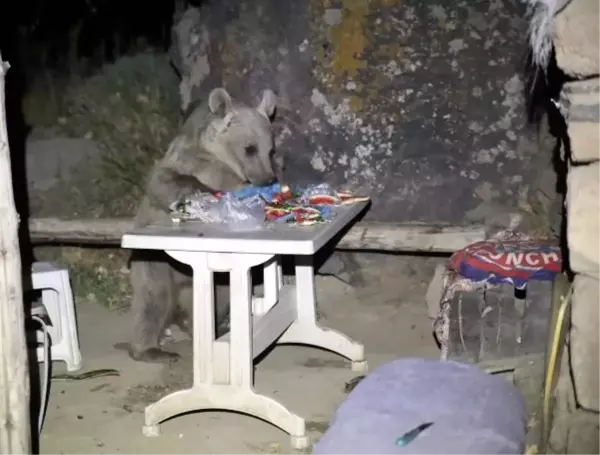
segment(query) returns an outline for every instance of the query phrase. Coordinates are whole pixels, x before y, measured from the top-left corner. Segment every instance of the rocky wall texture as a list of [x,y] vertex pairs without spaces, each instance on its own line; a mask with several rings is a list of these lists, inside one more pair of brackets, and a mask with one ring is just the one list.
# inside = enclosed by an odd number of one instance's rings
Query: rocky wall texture
[[600,124],[600,74],[598,26],[600,18],[598,1],[573,0],[557,18],[557,35],[555,41],[557,49],[564,48],[572,49],[569,54],[565,53],[557,62],[565,72],[587,79],[566,83],[560,96],[564,108],[570,142],[570,156],[572,161],[567,178],[567,236],[570,269],[575,273],[571,338],[572,372],[578,404],[584,408],[598,412],[600,408],[599,389],[600,350],[598,308],[600,304],[598,297],[600,274],[600,201],[599,195],[600,179],[600,153],[598,139]]
[[[551,438],[551,449],[558,453],[598,453],[599,449],[600,365],[599,317],[600,295],[600,200],[599,196],[600,178],[600,71],[599,2],[588,0],[560,0],[561,7],[548,23],[547,34],[551,37],[556,54],[557,66],[572,79],[563,86],[560,96],[560,109],[566,124],[565,155],[568,162],[566,207],[568,264],[574,275],[567,363],[561,368],[557,392],[554,425]],[[557,4],[554,0],[527,0],[537,5],[540,17],[544,15],[543,9]]]
[[536,205],[540,194],[554,193],[555,176],[551,164],[552,139],[540,142],[536,132],[526,128],[521,68],[525,50],[526,23],[523,4],[517,0],[424,1],[418,0],[256,0],[250,3],[237,0],[205,1],[199,9],[191,8],[175,19],[172,51],[173,63],[180,73],[182,109],[188,111],[214,87],[223,84],[234,96],[256,103],[262,89],[272,87],[279,96],[277,144],[286,153],[288,179],[292,182],[323,181],[368,190],[374,202],[366,218],[381,221],[421,221],[459,223],[484,220],[492,214]]
[[600,93],[600,85],[596,76],[588,79],[570,82],[564,85],[560,96],[561,109],[565,115],[569,144],[570,157],[575,165],[591,163],[600,160],[600,152],[597,146],[600,133],[598,105]]
[[594,0],[572,0],[568,2],[561,0],[565,5],[564,9],[559,13],[555,26],[555,36],[554,45],[558,66],[568,75],[578,79],[588,78],[592,75],[598,75],[598,43],[599,39],[598,14],[599,3]]
[[572,166],[569,171],[567,179],[567,198],[566,202],[567,212],[567,239],[569,250],[569,264],[572,271],[586,275],[599,280],[599,258],[600,238],[599,219],[600,215],[598,206],[599,194],[599,179],[600,167],[598,161],[592,163]]

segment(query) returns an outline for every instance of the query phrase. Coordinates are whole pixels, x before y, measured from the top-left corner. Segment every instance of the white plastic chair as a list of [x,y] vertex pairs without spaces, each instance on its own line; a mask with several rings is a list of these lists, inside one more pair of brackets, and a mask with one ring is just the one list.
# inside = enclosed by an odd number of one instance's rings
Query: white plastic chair
[[[32,286],[34,290],[42,290],[42,303],[52,323],[47,326],[51,341],[51,361],[64,361],[69,372],[76,371],[81,368],[82,360],[79,343],[73,296],[68,269],[59,266],[52,262],[35,262],[32,266]],[[43,346],[38,346],[37,351],[38,362],[46,361]],[[38,342],[43,343],[42,335],[39,331]]]

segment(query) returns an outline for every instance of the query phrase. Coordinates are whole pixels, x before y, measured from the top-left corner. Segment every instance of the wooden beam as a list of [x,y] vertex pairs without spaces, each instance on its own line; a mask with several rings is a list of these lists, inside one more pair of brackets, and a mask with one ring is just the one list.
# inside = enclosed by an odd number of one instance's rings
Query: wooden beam
[[[342,237],[337,245],[337,249],[354,250],[367,250],[391,252],[416,252],[451,253],[477,241],[485,240],[484,226],[461,226],[435,225],[419,223],[402,224],[358,222]],[[113,245],[119,246],[124,233],[132,230],[132,220],[125,218],[103,219],[74,219],[68,220],[52,218],[34,218],[29,221],[29,230],[32,242],[37,244],[46,243]]]
[[463,248],[468,245],[485,239],[485,231],[483,226],[462,226],[438,225],[419,223],[406,223],[402,224],[386,223],[373,223],[359,222],[354,224],[348,232],[342,237],[337,245],[338,249],[383,251],[392,252],[415,252],[452,253]]
[[34,218],[29,220],[29,232],[31,240],[34,244],[49,243],[111,245],[120,246],[122,236],[127,232],[133,230],[133,224],[132,219],[128,218],[92,219],[74,219],[40,218]]
[[0,54],[0,454],[31,454],[30,394],[30,382],[27,347],[25,333],[25,322],[21,273],[21,261],[18,234],[19,220],[15,206],[12,182],[10,154],[6,124],[5,89],[5,74],[9,67],[9,63],[3,62]]

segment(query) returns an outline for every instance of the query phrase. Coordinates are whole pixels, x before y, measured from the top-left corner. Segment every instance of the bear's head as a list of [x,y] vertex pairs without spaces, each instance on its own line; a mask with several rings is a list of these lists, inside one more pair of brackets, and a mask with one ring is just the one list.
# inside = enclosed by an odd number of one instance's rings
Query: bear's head
[[272,121],[276,106],[276,96],[272,90],[264,90],[260,103],[256,107],[251,107],[233,99],[224,88],[214,88],[209,95],[208,104],[212,117],[208,127],[205,131],[202,138],[203,145],[221,161],[231,168],[243,180],[256,185],[262,185],[282,178],[283,166],[283,157],[275,148],[272,126]]

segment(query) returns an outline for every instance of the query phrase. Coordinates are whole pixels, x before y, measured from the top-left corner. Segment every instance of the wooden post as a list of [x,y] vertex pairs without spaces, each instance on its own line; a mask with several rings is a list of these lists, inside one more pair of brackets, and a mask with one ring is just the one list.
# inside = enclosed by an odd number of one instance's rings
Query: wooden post
[[5,94],[5,74],[9,67],[8,62],[3,62],[0,53],[0,454],[31,454],[30,391],[29,371],[26,342],[20,253],[18,235],[19,220],[15,206],[12,183],[11,166],[6,119]]

